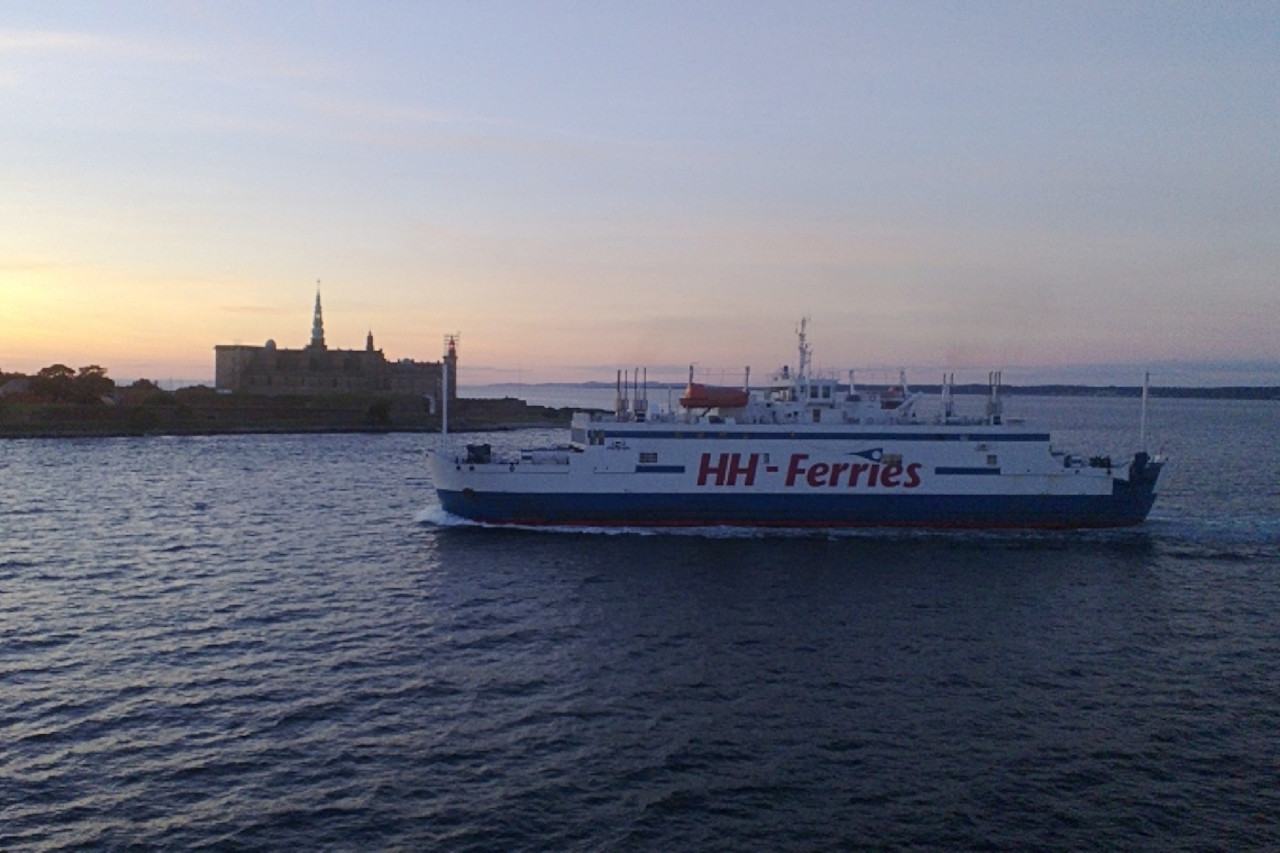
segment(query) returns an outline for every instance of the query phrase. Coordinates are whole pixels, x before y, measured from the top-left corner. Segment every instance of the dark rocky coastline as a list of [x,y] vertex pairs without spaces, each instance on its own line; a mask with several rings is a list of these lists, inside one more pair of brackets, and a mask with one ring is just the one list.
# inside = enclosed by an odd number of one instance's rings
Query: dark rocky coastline
[[[97,437],[158,435],[195,435],[277,433],[397,432],[438,432],[441,425],[440,414],[431,412],[426,400],[417,397],[385,395],[283,396],[271,397],[221,393],[197,386],[172,392],[158,391],[107,401],[56,402],[0,400],[0,438]],[[496,399],[457,399],[450,404],[450,430],[473,431],[568,425],[573,410],[530,405],[516,398]]]

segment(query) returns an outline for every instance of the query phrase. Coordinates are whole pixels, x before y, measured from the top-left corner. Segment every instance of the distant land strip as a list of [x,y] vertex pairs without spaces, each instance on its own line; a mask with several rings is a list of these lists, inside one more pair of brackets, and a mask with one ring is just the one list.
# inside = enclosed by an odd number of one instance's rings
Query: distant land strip
[[[1280,386],[1216,386],[1210,387],[1150,386],[1150,397],[1197,399],[1240,400],[1280,400]],[[1045,384],[1041,385],[1001,385],[1001,394],[1015,396],[1106,397],[1139,398],[1143,392],[1141,386],[1098,386],[1071,384]],[[981,382],[952,385],[953,393],[963,395],[986,395],[989,387]],[[597,389],[613,389],[615,383],[589,382],[580,384],[543,383],[543,387],[581,387]],[[941,384],[911,384],[910,390],[936,395],[941,393]],[[667,382],[648,382],[649,390],[683,390],[684,385]],[[882,392],[894,386],[858,383],[857,389],[873,392]],[[524,384],[537,387],[533,382]]]
[[[1237,400],[1280,400],[1280,386],[1239,386],[1205,387],[1151,386],[1149,392],[1151,397],[1169,398]],[[1106,397],[1139,398],[1142,394],[1142,386],[1091,386],[1056,384],[1041,385],[1001,386],[1001,394],[1031,396]],[[981,384],[953,385],[953,394],[986,394],[988,389],[986,385]],[[935,394],[940,393],[940,385],[912,385],[913,389]]]

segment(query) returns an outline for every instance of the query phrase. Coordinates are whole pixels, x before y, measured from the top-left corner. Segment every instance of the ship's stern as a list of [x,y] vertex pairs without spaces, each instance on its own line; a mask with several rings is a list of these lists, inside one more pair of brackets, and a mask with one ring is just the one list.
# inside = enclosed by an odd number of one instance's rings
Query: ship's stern
[[1165,471],[1167,460],[1159,456],[1152,457],[1144,451],[1139,451],[1130,463],[1127,480],[1115,480],[1113,494],[1118,502],[1117,515],[1124,519],[1119,523],[1134,525],[1144,522],[1154,505]]

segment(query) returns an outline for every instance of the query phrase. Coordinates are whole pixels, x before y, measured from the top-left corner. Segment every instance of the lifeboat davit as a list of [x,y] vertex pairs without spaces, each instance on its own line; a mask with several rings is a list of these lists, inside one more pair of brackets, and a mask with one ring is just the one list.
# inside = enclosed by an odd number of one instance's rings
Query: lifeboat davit
[[690,383],[679,401],[680,405],[686,408],[741,408],[747,406],[749,399],[749,392],[740,388],[720,386],[710,386],[698,383]]

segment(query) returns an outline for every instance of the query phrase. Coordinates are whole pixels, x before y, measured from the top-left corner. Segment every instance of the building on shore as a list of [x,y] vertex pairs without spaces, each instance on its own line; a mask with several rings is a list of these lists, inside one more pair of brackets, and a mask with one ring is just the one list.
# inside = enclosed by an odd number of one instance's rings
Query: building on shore
[[317,289],[310,343],[303,349],[283,349],[270,339],[263,346],[215,345],[215,380],[218,391],[271,396],[287,395],[377,394],[422,396],[429,399],[433,411],[443,389],[443,371],[448,370],[448,392],[451,400],[456,399],[456,336],[446,337],[446,353],[440,362],[421,362],[408,359],[388,361],[381,350],[374,348],[373,336],[370,330],[363,350],[328,349],[325,343],[320,295]]

